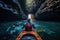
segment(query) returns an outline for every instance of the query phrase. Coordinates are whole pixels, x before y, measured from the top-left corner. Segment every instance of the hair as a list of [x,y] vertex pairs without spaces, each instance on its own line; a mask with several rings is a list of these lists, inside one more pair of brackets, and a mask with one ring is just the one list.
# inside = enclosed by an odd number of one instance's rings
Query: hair
[[30,23],[30,19],[26,20],[29,22],[27,23]]

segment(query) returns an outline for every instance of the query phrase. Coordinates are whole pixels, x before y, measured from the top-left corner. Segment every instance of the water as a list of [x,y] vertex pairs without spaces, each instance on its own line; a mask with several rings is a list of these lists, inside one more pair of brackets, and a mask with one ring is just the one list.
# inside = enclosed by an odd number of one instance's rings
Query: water
[[[33,21],[35,22],[31,22],[35,25],[36,29],[34,30],[38,33],[41,33],[37,31],[42,30],[43,30],[43,33],[45,33],[49,35],[56,34],[54,33],[60,32],[59,30],[60,28],[60,23],[58,22],[53,22],[41,21]],[[22,28],[24,23],[26,23],[26,21],[16,21],[12,22],[9,22],[1,23],[2,28],[1,26],[0,29],[0,34],[3,33],[4,35],[4,32],[7,32],[14,37],[12,38],[14,39],[19,35],[17,34],[21,34],[20,33],[23,29]],[[5,35],[5,37],[6,37],[6,36]],[[3,38],[4,38],[4,37],[3,36]],[[11,38],[10,37],[10,39],[11,39]]]

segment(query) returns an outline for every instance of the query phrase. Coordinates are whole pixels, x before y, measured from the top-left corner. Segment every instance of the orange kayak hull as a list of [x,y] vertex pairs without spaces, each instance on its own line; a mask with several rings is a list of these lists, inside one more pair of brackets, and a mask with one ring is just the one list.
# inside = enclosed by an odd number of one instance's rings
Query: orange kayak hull
[[34,30],[30,31],[27,31],[23,30],[16,39],[17,40],[21,40],[22,36],[28,34],[34,35],[35,36],[37,40],[42,40],[42,39]]

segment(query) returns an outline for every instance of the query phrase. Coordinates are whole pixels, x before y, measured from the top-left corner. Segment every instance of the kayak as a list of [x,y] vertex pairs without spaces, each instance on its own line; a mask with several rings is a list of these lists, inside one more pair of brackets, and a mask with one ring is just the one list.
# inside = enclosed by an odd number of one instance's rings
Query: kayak
[[29,31],[23,30],[18,36],[16,39],[17,40],[42,40],[42,38],[36,33],[38,32],[33,31],[35,30]]

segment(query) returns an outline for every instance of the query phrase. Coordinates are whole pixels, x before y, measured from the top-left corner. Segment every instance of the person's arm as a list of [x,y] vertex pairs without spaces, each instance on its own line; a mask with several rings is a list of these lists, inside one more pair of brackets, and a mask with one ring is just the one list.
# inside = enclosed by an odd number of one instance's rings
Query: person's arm
[[35,25],[33,23],[32,27],[35,29],[36,29]]
[[23,25],[22,29],[26,26],[24,25]]

